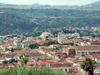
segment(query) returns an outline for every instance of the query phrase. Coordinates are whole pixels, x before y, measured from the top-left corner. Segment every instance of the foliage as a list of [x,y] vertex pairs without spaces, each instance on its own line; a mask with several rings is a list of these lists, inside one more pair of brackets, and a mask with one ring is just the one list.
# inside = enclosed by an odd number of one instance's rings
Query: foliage
[[45,39],[48,40],[50,39]]
[[94,68],[94,64],[95,64],[97,63],[93,60],[89,58],[86,58],[85,60],[81,62],[80,67],[87,72],[88,72],[88,75],[94,75],[93,72]]
[[7,68],[6,68],[2,71],[0,71],[0,75],[70,75],[61,71],[54,72],[48,67],[46,67],[38,68],[38,66],[34,68],[30,67],[31,68],[27,68],[23,66],[17,66],[11,69]]
[[[47,30],[47,28],[56,28],[69,26],[76,27],[81,27],[90,26],[88,27],[96,26],[100,26],[100,13],[99,9],[98,11],[92,10],[94,11],[88,10],[68,9],[67,10],[63,9],[54,9],[56,8],[52,9],[52,8],[47,9],[41,8],[43,9],[37,9],[39,8],[35,9],[31,8],[32,9],[24,9],[8,8],[0,8],[0,33],[1,35],[14,33],[26,35],[28,34],[29,35],[34,35],[32,36],[40,35],[41,32],[41,31]],[[38,30],[35,30],[37,28],[38,26]],[[40,31],[40,32],[38,32],[36,31]],[[33,32],[34,30],[34,33]],[[35,33],[36,32],[36,34]]]
[[74,44],[73,46],[80,46],[78,44]]
[[67,45],[67,43],[63,43],[60,45]]
[[21,57],[21,60],[23,64],[27,64],[28,60],[28,56],[27,55],[23,55],[23,57]]
[[14,51],[12,47],[11,50],[12,53]]
[[53,31],[51,33],[55,36],[53,37],[57,37],[59,32],[61,31],[58,30]]
[[10,63],[16,62],[17,64],[17,60],[16,60],[12,58],[12,59],[9,60],[9,64]]
[[23,54],[19,57],[22,58],[23,56],[28,57],[30,56],[27,54]]
[[42,45],[44,46],[48,46],[54,44],[60,44],[58,42],[50,41],[46,42]]
[[67,45],[72,45],[73,47],[74,43],[67,43]]
[[[29,48],[34,49],[35,49],[39,48],[39,46],[49,46],[53,44],[60,44],[58,42],[50,41],[46,42],[45,43],[41,45],[37,43],[33,44],[31,44],[30,43]],[[47,40],[48,40],[48,39],[47,38]]]
[[74,46],[78,46],[78,44],[70,43],[63,43],[60,45],[69,45]]
[[63,43],[60,45],[72,45],[73,47],[74,43]]
[[32,44],[31,45],[30,43],[29,48],[34,49],[35,49],[39,48],[40,44],[36,43]]

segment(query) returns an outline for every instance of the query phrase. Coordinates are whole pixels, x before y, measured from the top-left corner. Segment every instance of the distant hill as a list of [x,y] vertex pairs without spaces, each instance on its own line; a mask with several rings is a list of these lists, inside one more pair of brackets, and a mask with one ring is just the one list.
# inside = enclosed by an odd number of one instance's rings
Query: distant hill
[[73,9],[51,9],[53,8],[49,9],[33,9],[35,8],[27,9],[23,9],[7,8],[0,8],[0,33],[4,34],[13,33],[24,33],[29,32],[29,33],[33,32],[34,29],[38,27],[40,32],[42,29],[42,31],[48,29],[46,28],[51,28],[71,26],[75,27],[78,26],[76,27],[95,26],[100,26],[100,11],[83,10]]
[[84,4],[81,8],[94,9],[100,9],[100,1],[97,2],[85,5]]
[[44,5],[37,3],[29,5],[33,7],[39,7]]
[[18,8],[23,9],[27,8],[25,9],[29,8],[27,9],[32,8],[51,8],[64,9],[99,9],[100,11],[100,1],[99,1],[97,2],[96,2],[89,4],[81,6],[75,5],[70,6],[66,5],[54,5],[52,6],[48,5],[44,5],[37,3],[36,3],[29,5],[18,5],[10,4],[6,4],[0,3],[0,7],[1,6],[0,8],[5,7],[8,8]]
[[[78,6],[66,6],[68,5],[61,6],[57,6],[43,5],[36,3],[37,4],[27,5],[18,5],[6,4],[2,4],[1,2],[0,7],[0,33],[1,35],[13,33],[16,34],[14,33],[21,34],[27,33],[29,34],[33,32],[37,27],[39,31],[43,31],[49,28],[54,28],[70,26],[75,27],[81,27],[90,26],[88,27],[96,26],[100,26],[100,12],[99,7],[100,3],[99,5],[100,0],[99,2],[93,3],[89,5],[81,6],[82,7]],[[91,9],[91,8],[95,9],[95,8],[97,9],[98,7],[98,10],[88,10],[86,9]]]
[[0,3],[0,6],[5,5],[2,3]]

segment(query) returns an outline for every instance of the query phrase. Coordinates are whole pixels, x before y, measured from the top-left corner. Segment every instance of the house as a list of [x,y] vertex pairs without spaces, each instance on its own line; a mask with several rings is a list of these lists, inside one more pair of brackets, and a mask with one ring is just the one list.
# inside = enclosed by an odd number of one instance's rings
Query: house
[[78,67],[76,66],[70,66],[69,69],[69,71],[78,71]]
[[100,75],[100,65],[98,64],[99,65],[95,65],[94,73],[99,73]]
[[69,34],[64,34],[64,32],[60,32],[59,34],[58,32],[58,42],[61,43],[62,41],[66,42],[65,39],[66,37],[70,38],[74,37],[78,37],[79,39],[80,35],[79,33]]
[[90,53],[90,54],[94,59],[97,63],[100,63],[100,53]]
[[9,61],[9,60],[13,58],[13,55],[11,55],[7,54],[5,59]]
[[32,40],[33,41],[26,41],[22,42],[22,48],[29,48],[29,45],[32,44],[36,43],[36,42]]
[[68,64],[58,63],[51,63],[46,65],[52,68],[50,69],[59,69],[65,72],[69,72],[69,65]]
[[16,47],[18,48],[22,48],[22,41],[20,37],[21,36],[17,36],[17,38],[14,42],[14,45],[18,46]]
[[62,46],[58,44],[53,44],[48,47],[50,48],[55,48],[53,49],[59,48]]
[[64,47],[63,49],[63,53],[65,53],[70,56],[83,56],[87,55],[91,53],[100,53],[100,46],[70,46],[68,47]]
[[41,54],[37,52],[38,53],[29,53],[29,58],[39,59],[43,59],[42,54]]
[[0,64],[7,64],[9,62],[6,60],[0,60]]
[[49,32],[44,32],[39,36],[43,38],[54,36]]

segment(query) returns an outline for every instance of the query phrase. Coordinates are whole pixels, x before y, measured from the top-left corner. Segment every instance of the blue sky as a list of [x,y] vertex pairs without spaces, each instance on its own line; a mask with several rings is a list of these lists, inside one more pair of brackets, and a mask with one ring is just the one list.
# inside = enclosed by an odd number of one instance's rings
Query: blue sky
[[98,1],[100,0],[0,0],[0,3],[11,4],[32,4],[37,3],[42,4],[46,5],[44,4],[55,5],[83,5],[91,3]]

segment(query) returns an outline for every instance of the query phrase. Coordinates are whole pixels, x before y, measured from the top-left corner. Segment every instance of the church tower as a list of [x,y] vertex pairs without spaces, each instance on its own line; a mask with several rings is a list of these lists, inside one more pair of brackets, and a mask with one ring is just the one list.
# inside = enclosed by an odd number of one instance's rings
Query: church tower
[[22,44],[20,36],[17,36],[17,48],[22,48]]
[[61,43],[61,33],[59,31],[58,36],[58,42]]

